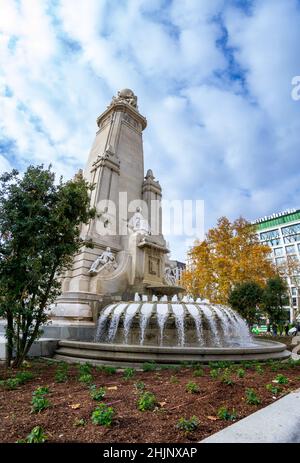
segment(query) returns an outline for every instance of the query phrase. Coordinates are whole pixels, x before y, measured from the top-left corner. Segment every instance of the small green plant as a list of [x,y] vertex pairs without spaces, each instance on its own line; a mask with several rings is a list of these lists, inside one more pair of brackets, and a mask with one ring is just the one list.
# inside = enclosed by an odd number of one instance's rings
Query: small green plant
[[21,371],[17,373],[16,378],[18,380],[19,384],[23,384],[34,378],[34,374],[32,372],[26,371]]
[[209,365],[211,369],[226,369],[230,368],[233,364],[232,362],[228,361],[212,361],[214,362],[209,362]]
[[224,420],[228,421],[232,421],[236,419],[237,417],[237,415],[235,409],[232,409],[231,413],[226,407],[220,407],[217,412],[217,414],[218,418]]
[[33,393],[31,403],[32,406],[31,411],[33,413],[39,413],[43,410],[50,407],[51,405],[49,401],[45,396],[48,394],[49,390],[47,387],[38,387]]
[[86,363],[81,364],[78,366],[79,376],[87,375],[92,373],[92,365],[90,363],[86,362]]
[[156,365],[155,362],[145,362],[144,364],[143,362],[142,368],[144,372],[154,371],[156,369]]
[[90,388],[90,395],[93,400],[100,401],[104,398],[106,393],[106,389],[103,387],[97,388],[97,386],[96,385],[92,385]]
[[289,380],[288,379],[287,377],[282,374],[278,374],[275,378],[275,381],[279,384],[287,384]]
[[14,378],[9,378],[5,380],[0,381],[0,386],[1,386],[8,390],[13,390],[17,388],[19,386],[34,378],[34,374],[28,371],[19,371]]
[[146,391],[145,390],[140,396],[137,403],[137,406],[140,411],[153,410],[155,407],[157,403],[156,397],[153,393]]
[[231,377],[230,374],[230,373],[229,369],[225,369],[225,370],[221,378],[222,383],[224,383],[224,384],[232,386],[234,383],[234,382]]
[[264,372],[264,370],[260,364],[257,364],[255,367],[255,371],[259,374],[263,374]]
[[108,375],[112,375],[116,373],[117,372],[117,368],[112,366],[103,366],[102,371]]
[[141,391],[145,389],[145,383],[141,381],[136,381],[138,382],[134,383],[134,387],[139,391]]
[[55,373],[55,381],[58,383],[62,383],[67,381],[68,379],[68,364],[64,362],[63,362],[58,365],[58,366]]
[[193,373],[193,376],[196,377],[202,377],[204,375],[204,371],[203,369],[199,367],[200,368],[195,369]]
[[135,369],[133,368],[125,368],[123,374],[124,379],[127,380],[131,378],[135,375]]
[[76,418],[74,422],[74,426],[77,427],[84,426],[86,425],[86,421],[82,418]]
[[174,384],[178,384],[179,382],[178,378],[176,377],[178,376],[172,375],[170,378],[170,383]]
[[107,427],[111,426],[115,412],[113,408],[114,407],[110,407],[103,403],[100,403],[95,409],[92,413],[91,419],[92,419],[93,424],[100,425]]
[[245,370],[241,368],[238,368],[236,372],[237,376],[240,378],[244,378],[245,374]]
[[13,390],[17,388],[20,384],[17,378],[10,378],[6,380],[1,380],[0,382],[0,386],[1,386],[8,390]]
[[199,392],[199,388],[197,384],[193,382],[188,382],[186,385],[186,391],[189,393],[197,393]]
[[213,379],[217,379],[220,373],[219,369],[213,369],[211,370],[210,371],[210,375]]
[[43,430],[43,428],[39,426],[35,426],[31,431],[29,435],[24,440],[16,441],[19,443],[31,443],[29,444],[36,443],[43,443],[47,441],[47,437]]
[[79,382],[86,383],[86,384],[90,384],[93,380],[93,376],[90,374],[84,374],[79,377]]
[[187,434],[188,433],[195,431],[198,428],[199,422],[198,418],[196,416],[192,416],[190,419],[186,419],[182,417],[178,420],[176,427],[182,431]]
[[266,389],[270,392],[271,392],[271,394],[275,396],[279,394],[281,392],[281,388],[278,386],[276,386],[270,383],[266,385]]
[[258,397],[253,388],[247,388],[246,391],[246,401],[247,403],[252,405],[256,405],[260,404],[261,401]]

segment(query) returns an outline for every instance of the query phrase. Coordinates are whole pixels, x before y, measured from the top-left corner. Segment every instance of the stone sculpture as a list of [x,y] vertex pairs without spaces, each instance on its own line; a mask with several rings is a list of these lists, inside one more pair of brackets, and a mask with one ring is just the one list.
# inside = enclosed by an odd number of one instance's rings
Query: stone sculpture
[[165,269],[165,271],[164,275],[166,283],[171,286],[176,285],[176,276],[174,270],[175,269],[171,266],[167,266]]
[[114,271],[117,267],[117,263],[113,254],[111,251],[110,247],[107,247],[105,251],[99,256],[97,258],[93,263],[90,268],[89,273],[93,274],[102,272],[105,270],[109,272]]
[[150,235],[150,228],[148,222],[144,217],[142,213],[142,209],[140,207],[136,207],[136,211],[134,214],[128,222],[128,228],[134,233],[139,233],[146,234]]

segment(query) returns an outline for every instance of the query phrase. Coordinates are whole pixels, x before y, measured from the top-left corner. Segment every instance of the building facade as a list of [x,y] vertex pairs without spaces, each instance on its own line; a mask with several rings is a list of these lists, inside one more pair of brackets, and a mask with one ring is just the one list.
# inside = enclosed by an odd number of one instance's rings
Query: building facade
[[300,297],[300,209],[293,209],[279,213],[264,217],[253,222],[257,229],[257,233],[261,242],[270,246],[270,258],[278,268],[286,267],[285,275],[289,289],[290,299],[290,306],[285,309],[289,310],[290,321],[294,321],[299,315]]

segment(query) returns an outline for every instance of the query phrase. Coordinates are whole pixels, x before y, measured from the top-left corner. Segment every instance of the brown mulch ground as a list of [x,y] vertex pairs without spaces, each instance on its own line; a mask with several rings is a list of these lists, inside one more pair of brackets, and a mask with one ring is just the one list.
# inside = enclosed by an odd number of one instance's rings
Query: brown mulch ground
[[[253,364],[245,370],[245,378],[238,378],[235,370],[242,365],[234,365],[230,374],[234,381],[234,385],[225,385],[220,379],[213,379],[210,375],[210,367],[204,367],[204,377],[193,377],[193,368],[181,367],[179,371],[169,369],[148,372],[136,371],[133,378],[125,380],[121,371],[110,375],[93,367],[93,383],[108,388],[104,402],[113,406],[116,412],[116,416],[111,427],[107,428],[95,425],[91,422],[91,414],[97,404],[90,396],[88,386],[78,381],[78,366],[72,364],[69,368],[68,382],[64,383],[55,382],[55,372],[58,365],[40,360],[31,362],[29,370],[34,373],[35,378],[13,390],[0,389],[0,442],[15,442],[26,437],[34,426],[40,425],[48,437],[48,442],[93,442],[114,443],[118,442],[135,443],[178,443],[198,441],[233,423],[216,418],[218,407],[225,406],[230,410],[234,408],[241,419],[276,400],[266,388],[266,384],[271,383],[278,373],[283,374],[289,379],[288,385],[283,385],[281,396],[300,387],[300,365],[272,372],[272,365],[263,364],[263,373],[258,373]],[[160,405],[153,411],[138,411],[136,404],[139,393],[134,385],[138,381],[144,382],[147,390],[155,394]],[[37,414],[30,413],[32,393],[37,386],[48,386],[50,391],[48,397],[53,406]],[[180,417],[190,418],[194,415],[198,417],[200,424],[197,430],[187,435],[175,427]],[[245,402],[245,388],[253,388],[261,400],[260,405],[250,405]],[[199,386],[200,392],[193,394],[186,392],[185,386],[191,380]],[[0,379],[14,376],[15,372],[7,372],[2,365],[0,371]],[[84,419],[86,424],[82,426],[75,426],[75,419]],[[174,375],[178,380],[178,384],[174,382]]]

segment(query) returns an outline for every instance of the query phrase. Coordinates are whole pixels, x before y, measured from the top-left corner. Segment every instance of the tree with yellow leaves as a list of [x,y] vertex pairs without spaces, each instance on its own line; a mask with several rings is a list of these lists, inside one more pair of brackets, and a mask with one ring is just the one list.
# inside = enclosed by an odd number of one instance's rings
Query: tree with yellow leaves
[[269,258],[270,248],[260,243],[254,226],[241,217],[232,223],[225,217],[221,217],[217,223],[217,227],[209,230],[204,241],[195,243],[194,247],[189,252],[187,269],[182,276],[182,282],[188,293],[196,297],[206,298],[215,303],[227,303],[230,292],[236,284],[248,281],[252,281],[264,286],[268,278],[276,277],[276,269]]

